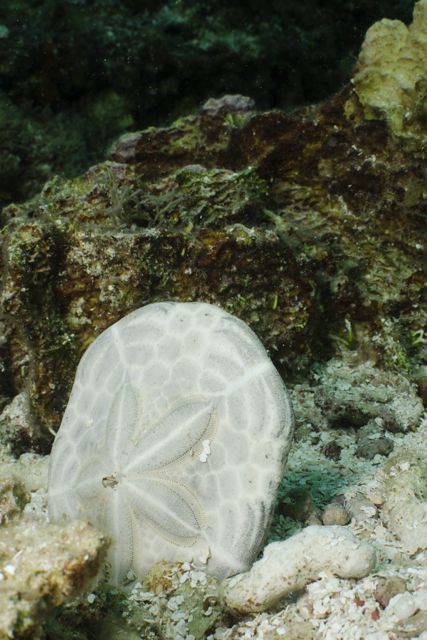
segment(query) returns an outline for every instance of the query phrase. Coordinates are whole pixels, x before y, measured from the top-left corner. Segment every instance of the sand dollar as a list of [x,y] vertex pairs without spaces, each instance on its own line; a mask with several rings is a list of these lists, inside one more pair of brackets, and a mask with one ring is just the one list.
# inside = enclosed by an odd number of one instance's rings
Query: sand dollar
[[86,519],[111,537],[111,580],[119,584],[130,570],[140,577],[158,560],[189,561],[221,578],[248,569],[263,543],[291,439],[293,423],[290,405],[284,385],[260,341],[245,323],[216,306],[203,303],[160,302],[148,305],[128,315],[102,333],[87,350],[78,367],[70,398],[52,450],[49,472],[49,516],[55,522],[65,517]]

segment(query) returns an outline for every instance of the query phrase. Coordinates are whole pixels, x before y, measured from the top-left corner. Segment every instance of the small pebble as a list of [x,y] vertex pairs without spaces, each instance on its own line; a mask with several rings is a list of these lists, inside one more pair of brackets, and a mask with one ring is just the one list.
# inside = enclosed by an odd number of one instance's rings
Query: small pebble
[[290,490],[285,499],[279,505],[278,511],[280,514],[302,522],[307,520],[314,510],[314,502],[311,493],[305,488]]
[[389,640],[390,637],[388,633],[382,631],[378,631],[376,632],[370,633],[365,636],[365,640]]
[[427,611],[427,588],[426,588],[418,590],[414,594],[415,602],[418,608],[424,611]]
[[407,619],[401,624],[401,628],[399,630],[401,634],[403,633],[405,637],[415,638],[419,638],[419,635],[425,631],[427,631],[427,611],[417,611],[414,615]]
[[405,580],[397,576],[392,576],[392,577],[385,579],[377,588],[374,593],[374,598],[383,608],[387,607],[391,599],[398,594],[406,592],[407,586]]
[[417,607],[414,596],[410,592],[405,592],[396,595],[391,599],[387,608],[387,612],[392,614],[400,621],[405,620],[411,617],[417,611]]
[[373,503],[365,496],[360,493],[358,493],[352,496],[346,497],[345,504],[346,509],[350,514],[351,518],[353,518],[358,522],[362,522],[370,519],[376,516],[377,510]]
[[393,440],[384,436],[374,440],[368,441],[364,441],[357,447],[356,452],[357,456],[368,460],[372,460],[376,455],[387,456],[393,450],[394,446]]
[[385,500],[384,496],[379,493],[375,493],[371,495],[370,494],[370,499],[374,506],[381,506],[384,504]]
[[383,427],[383,422],[381,419],[380,423],[375,419],[371,420],[357,431],[356,438],[358,445],[356,451],[356,456],[369,460],[373,460],[377,455],[386,456],[393,450],[394,445],[393,441],[384,434]]
[[327,526],[332,525],[347,525],[350,521],[350,516],[346,509],[345,509],[343,505],[339,504],[332,503],[332,504],[327,505],[323,512],[322,516],[322,520],[323,524]]
[[325,456],[330,459],[337,461],[339,460],[341,456],[342,448],[340,445],[335,442],[330,442],[324,446],[322,451]]

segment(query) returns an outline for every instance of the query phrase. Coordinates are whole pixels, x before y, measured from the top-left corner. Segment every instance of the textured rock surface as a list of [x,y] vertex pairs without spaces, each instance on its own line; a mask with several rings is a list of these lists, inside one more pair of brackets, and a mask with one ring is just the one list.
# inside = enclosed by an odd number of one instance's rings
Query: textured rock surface
[[[396,134],[410,134],[427,135],[425,102],[427,87],[427,0],[421,0],[415,4],[412,24],[408,27],[400,21],[385,19],[374,24],[367,32],[359,57],[353,81],[356,93],[364,112],[364,117],[370,119],[385,117],[389,125]],[[352,112],[352,105],[350,101],[346,106],[348,112]]]
[[[163,299],[213,302],[247,322],[260,337],[281,372],[298,377],[293,392],[298,411],[298,446],[291,451],[288,469],[280,489],[280,502],[301,489],[312,498],[311,513],[279,510],[269,534],[271,540],[288,538],[305,523],[314,521],[326,506],[337,500],[352,515],[348,528],[361,540],[374,541],[380,558],[377,572],[362,579],[347,580],[322,572],[278,612],[261,614],[212,633],[215,639],[294,637],[300,639],[419,637],[425,636],[426,610],[410,611],[427,582],[425,543],[426,419],[417,422],[420,404],[409,382],[416,382],[419,395],[426,399],[425,277],[422,263],[426,208],[425,81],[416,79],[426,60],[416,56],[414,33],[422,46],[425,30],[417,12],[415,29],[392,25],[388,48],[383,47],[389,27],[374,29],[372,66],[363,53],[355,72],[370,71],[324,104],[290,114],[249,112],[250,102],[220,101],[168,126],[135,132],[113,145],[112,158],[72,181],[52,180],[36,199],[3,211],[0,346],[0,409],[15,396],[17,401],[3,414],[0,436],[11,444],[15,455],[32,448],[48,450],[64,410],[79,358],[102,331],[135,308]],[[62,606],[64,636],[94,640],[106,611],[117,610],[120,618],[129,611],[128,597],[113,590],[109,599],[96,587],[92,593],[83,595],[75,609]],[[24,511],[44,508],[43,465],[29,452],[15,461],[1,457],[2,475],[18,477],[33,494]],[[376,597],[380,584],[397,576],[404,581],[406,616],[397,620],[394,608],[384,609]],[[384,79],[391,91],[384,106],[372,106]],[[14,514],[22,507],[6,489]],[[386,447],[380,446],[384,430],[388,430]],[[374,456],[358,457],[358,447]],[[183,614],[178,607],[167,620]],[[392,460],[385,460],[392,442]],[[345,404],[343,412],[333,394]],[[416,9],[424,11],[425,0]]]
[[373,366],[369,361],[354,367],[339,360],[331,360],[321,372],[320,384],[315,390],[314,394],[316,403],[330,426],[355,427],[362,427],[373,419],[386,430],[393,432],[400,432],[416,428],[423,413],[423,403],[417,394],[414,386],[409,383],[407,378],[394,372],[386,372]]
[[42,638],[41,625],[50,609],[63,603],[65,599],[76,593],[99,569],[105,556],[106,540],[90,526],[80,523],[73,523],[67,527],[52,525],[45,522],[27,518],[14,525],[0,528],[0,639],[17,638]]
[[[9,380],[12,387],[27,387],[34,424],[42,428],[34,434],[32,445],[39,448],[47,447],[51,438],[46,428],[58,428],[79,357],[99,333],[128,312],[148,302],[165,299],[214,302],[247,321],[268,348],[272,348],[283,362],[290,362],[298,352],[308,354],[311,347],[305,336],[312,332],[309,320],[315,305],[311,276],[282,245],[275,233],[268,229],[240,224],[256,215],[263,197],[262,182],[250,172],[208,171],[172,176],[142,192],[133,166],[107,164],[95,168],[89,174],[73,183],[50,185],[46,190],[52,195],[52,206],[47,213],[25,222],[19,215],[11,224],[17,230],[9,235],[6,249],[8,265],[2,292],[3,309],[8,311]],[[138,227],[129,221],[138,217]]]
[[[205,640],[209,630],[213,630],[221,621],[224,616],[223,609],[221,583],[214,578],[192,568],[188,563],[176,564],[160,562],[153,567],[142,583],[137,583],[132,590],[125,610],[126,630],[127,634],[134,628],[138,629],[140,637],[150,637],[150,632],[165,640]],[[114,632],[104,635],[109,626],[108,620],[102,632],[106,640],[115,640]]]
[[[98,333],[127,313],[150,302],[165,299],[214,302],[248,323],[271,352],[274,362],[285,374],[300,375],[314,358],[330,357],[344,345],[381,366],[407,373],[427,361],[422,287],[423,221],[427,208],[425,188],[425,144],[415,130],[411,140],[396,140],[385,119],[367,120],[362,112],[357,118],[345,112],[347,100],[358,100],[355,88],[350,86],[324,104],[289,116],[279,112],[230,111],[226,101],[219,112],[202,111],[165,127],[131,133],[113,145],[110,162],[95,166],[83,176],[71,181],[51,180],[37,198],[20,206],[10,205],[2,215],[5,223],[1,303],[4,319],[4,338],[0,347],[2,397],[11,397],[26,388],[33,425],[32,447],[49,450],[51,438],[48,428],[57,430],[79,358]],[[422,103],[422,90],[418,83],[414,90]]]
[[0,526],[8,523],[22,513],[25,506],[30,500],[30,496],[25,487],[24,483],[12,475],[4,475],[2,470],[0,477]]
[[3,443],[8,443],[14,453],[18,455],[27,451],[32,447],[39,437],[37,427],[32,418],[29,405],[28,391],[22,391],[14,397],[12,401],[4,409],[0,415],[0,438]]
[[[316,375],[312,377],[312,382],[294,386],[291,393],[297,427],[302,428],[306,420],[318,430],[322,431],[332,428],[341,429],[356,429],[360,450],[358,455],[371,455],[376,447],[378,454],[388,454],[393,447],[393,443],[384,436],[384,432],[395,433],[416,430],[423,414],[423,403],[418,395],[416,386],[409,381],[408,377],[392,370],[386,370],[374,365],[372,361],[359,362],[360,354],[347,351],[338,358],[334,358],[317,367]],[[375,446],[369,449],[369,444],[374,445],[373,440],[378,440]]]
[[270,608],[283,597],[304,588],[308,583],[317,579],[321,573],[327,570],[340,577],[347,578],[360,578],[366,576],[374,569],[376,561],[375,551],[369,544],[360,541],[348,530],[339,526],[331,526],[325,527],[312,525],[284,542],[272,543],[265,548],[262,559],[256,562],[248,573],[230,578],[227,582],[224,595],[226,605],[232,610],[239,613],[263,611]]
[[79,365],[70,400],[52,450],[49,475],[49,515],[59,522],[63,514],[88,520],[112,537],[111,565],[113,582],[120,583],[130,570],[141,576],[158,560],[191,560],[220,578],[247,569],[259,550],[271,519],[274,500],[293,432],[293,418],[284,385],[257,337],[244,323],[217,307],[204,304],[157,303],[143,308],[127,316],[107,330],[92,344]]
[[[427,468],[425,451],[416,452],[403,450],[389,459],[383,469],[379,479],[383,484],[384,503],[382,507],[383,519],[387,526],[398,538],[407,552],[411,554],[427,549]],[[423,439],[427,446],[427,433]]]

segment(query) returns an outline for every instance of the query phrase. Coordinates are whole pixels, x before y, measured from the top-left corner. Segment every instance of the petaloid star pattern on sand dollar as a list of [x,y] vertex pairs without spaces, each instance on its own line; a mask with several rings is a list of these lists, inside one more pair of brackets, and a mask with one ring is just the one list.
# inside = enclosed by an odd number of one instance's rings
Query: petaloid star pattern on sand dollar
[[[203,457],[204,442],[210,442],[214,434],[215,414],[213,402],[195,398],[185,400],[166,414],[155,424],[144,427],[144,418],[139,419],[136,398],[130,383],[119,388],[113,400],[108,416],[104,437],[101,444],[93,443],[93,455],[81,468],[76,477],[76,491],[78,496],[95,510],[101,501],[111,501],[111,505],[104,505],[107,512],[114,508],[114,491],[118,492],[126,518],[131,523],[135,521],[152,527],[154,533],[177,545],[190,546],[194,544],[206,519],[202,505],[195,494],[185,484],[175,477],[174,472],[197,456]],[[138,449],[137,428],[141,424],[145,433],[143,452]],[[128,423],[126,429],[121,429],[125,406]]]
[[201,303],[156,303],[143,308],[122,319],[98,337],[85,354],[79,366],[70,399],[52,451],[49,473],[49,516],[55,521],[65,517],[86,519],[111,537],[111,580],[119,584],[130,570],[141,576],[158,560],[189,560],[220,577],[245,570],[258,552],[272,514],[272,506],[290,441],[292,420],[288,398],[282,382],[258,339],[244,323],[216,307]]

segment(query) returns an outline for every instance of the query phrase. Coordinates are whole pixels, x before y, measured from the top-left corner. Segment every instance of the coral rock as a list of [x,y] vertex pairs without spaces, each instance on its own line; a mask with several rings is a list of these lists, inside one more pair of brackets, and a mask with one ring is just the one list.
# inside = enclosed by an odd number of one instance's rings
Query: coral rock
[[[412,24],[408,26],[397,20],[383,19],[368,29],[362,46],[353,80],[355,91],[364,110],[365,117],[370,118],[385,117],[392,130],[398,134],[419,125],[423,126],[425,136],[425,105],[423,108],[421,102],[426,90],[425,81],[427,74],[427,0],[421,0],[415,4]],[[420,83],[424,83],[424,89],[420,91]],[[351,104],[347,104],[347,111],[351,110]]]
[[312,525],[285,541],[272,543],[265,548],[262,559],[256,562],[250,571],[227,580],[225,584],[225,603],[233,612],[246,613],[267,610],[285,596],[301,589],[318,578],[320,572],[327,570],[342,578],[360,578],[366,576],[375,568],[376,556],[374,549],[367,543],[361,542],[347,529],[337,526],[327,527]]
[[19,523],[0,528],[0,635],[2,639],[29,638],[36,639],[40,637],[40,625],[45,619],[47,610],[63,603],[67,598],[83,588],[87,580],[96,574],[103,562],[107,544],[106,539],[88,525],[76,522],[67,527],[63,527],[29,519],[21,519]]

